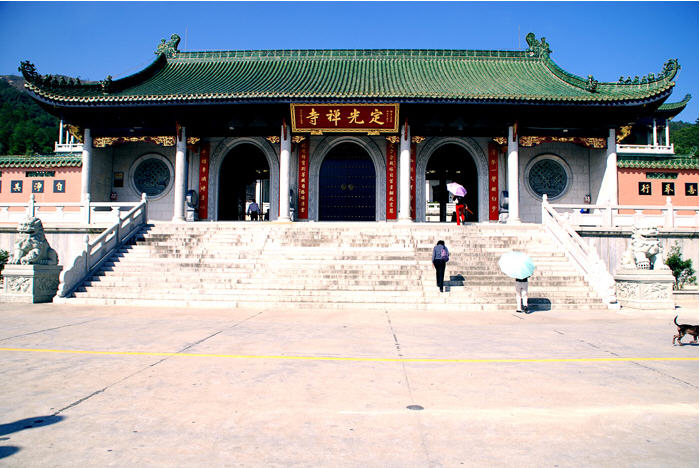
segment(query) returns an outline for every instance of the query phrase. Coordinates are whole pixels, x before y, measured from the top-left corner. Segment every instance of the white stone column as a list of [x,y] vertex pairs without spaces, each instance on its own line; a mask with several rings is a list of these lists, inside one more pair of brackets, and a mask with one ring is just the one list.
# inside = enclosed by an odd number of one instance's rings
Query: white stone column
[[287,222],[291,221],[289,212],[290,208],[289,203],[290,174],[291,134],[290,130],[284,123],[281,130],[280,147],[280,173],[279,196],[279,213],[277,221]]
[[92,157],[93,152],[92,143],[91,130],[87,127],[84,131],[84,140],[82,152],[81,188],[81,201],[84,202],[90,198],[90,193]]
[[668,119],[666,120],[665,121],[665,138],[666,146],[670,146],[671,145],[670,140],[670,127]]
[[180,127],[176,135],[176,147],[175,170],[174,193],[174,205],[172,222],[184,221],[184,209],[186,186],[186,153],[187,149],[186,142],[187,140],[185,127]]
[[513,126],[509,126],[508,131],[508,156],[507,163],[509,208],[508,209],[508,224],[520,223],[519,212],[519,166],[518,139]]
[[613,205],[617,205],[618,201],[617,166],[617,161],[616,146],[617,146],[615,129],[610,129],[607,141],[606,160],[606,166],[602,185],[607,194],[607,201]]
[[400,139],[399,177],[399,205],[398,222],[412,222],[410,210],[410,173],[411,141],[410,128],[407,123],[401,128]]
[[652,122],[653,127],[652,129],[653,141],[653,145],[654,147],[658,146],[657,128],[657,124],[656,119],[653,119]]

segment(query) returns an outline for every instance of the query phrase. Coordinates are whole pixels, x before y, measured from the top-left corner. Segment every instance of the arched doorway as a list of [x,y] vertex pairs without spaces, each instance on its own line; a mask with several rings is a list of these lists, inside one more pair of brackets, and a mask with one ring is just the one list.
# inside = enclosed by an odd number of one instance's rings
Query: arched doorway
[[221,165],[219,173],[218,214],[218,220],[244,220],[248,201],[256,199],[264,215],[269,206],[269,187],[270,173],[269,166],[264,154],[255,146],[251,144],[240,144],[232,149],[226,156]]
[[468,190],[465,198],[469,209],[472,213],[466,212],[468,222],[478,222],[478,186],[477,169],[474,161],[470,154],[461,146],[454,144],[449,144],[440,147],[431,155],[427,165],[425,177],[426,183],[426,221],[441,222],[451,221],[453,212],[452,195],[447,192],[446,185],[451,182],[456,182],[464,186]]
[[376,221],[376,174],[373,161],[363,148],[353,143],[342,143],[333,148],[324,159],[321,165],[319,176],[319,221]]

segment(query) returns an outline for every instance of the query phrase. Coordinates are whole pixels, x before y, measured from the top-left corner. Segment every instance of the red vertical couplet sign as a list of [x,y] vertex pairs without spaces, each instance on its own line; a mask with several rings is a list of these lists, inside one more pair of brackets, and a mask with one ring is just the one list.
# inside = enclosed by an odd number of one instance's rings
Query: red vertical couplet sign
[[411,144],[410,159],[410,213],[411,219],[416,220],[416,152],[417,146],[416,142]]
[[386,194],[386,220],[397,220],[397,147],[396,143],[388,140],[386,150],[387,158],[386,171],[387,169],[386,179],[387,183]]
[[298,194],[298,219],[308,219],[308,194],[309,154],[309,139],[304,139],[299,144]]
[[491,141],[488,146],[488,154],[489,194],[489,220],[496,221],[499,219],[499,205],[498,182],[498,160],[499,148],[497,144]]
[[200,152],[199,179],[199,219],[208,219],[208,189],[209,175],[210,153],[210,147],[209,142],[202,142]]

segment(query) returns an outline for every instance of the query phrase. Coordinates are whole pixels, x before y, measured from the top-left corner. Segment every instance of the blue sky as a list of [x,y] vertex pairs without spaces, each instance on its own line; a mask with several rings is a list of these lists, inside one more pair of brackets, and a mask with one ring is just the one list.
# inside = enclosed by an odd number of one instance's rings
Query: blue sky
[[687,108],[675,119],[693,122],[697,119],[700,96],[698,92],[698,2],[0,2],[0,74],[19,74],[17,68],[21,60],[28,60],[35,64],[39,73],[77,76],[84,80],[100,80],[109,75],[118,78],[137,72],[155,59],[154,52],[160,40],[176,33],[182,36],[179,50],[293,49],[352,48],[526,49],[525,34],[533,31],[538,38],[545,37],[550,45],[553,60],[567,71],[584,77],[591,74],[599,81],[616,81],[621,77],[659,73],[666,59],[677,58],[681,66],[670,101],[679,101],[688,93],[694,96]]

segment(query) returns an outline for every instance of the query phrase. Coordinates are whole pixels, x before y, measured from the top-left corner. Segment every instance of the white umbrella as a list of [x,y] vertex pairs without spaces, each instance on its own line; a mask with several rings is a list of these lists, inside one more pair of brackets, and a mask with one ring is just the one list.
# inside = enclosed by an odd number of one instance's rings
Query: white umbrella
[[525,279],[532,276],[535,268],[533,260],[524,253],[513,251],[505,253],[501,256],[498,263],[500,268],[503,273],[512,278],[519,279]]

